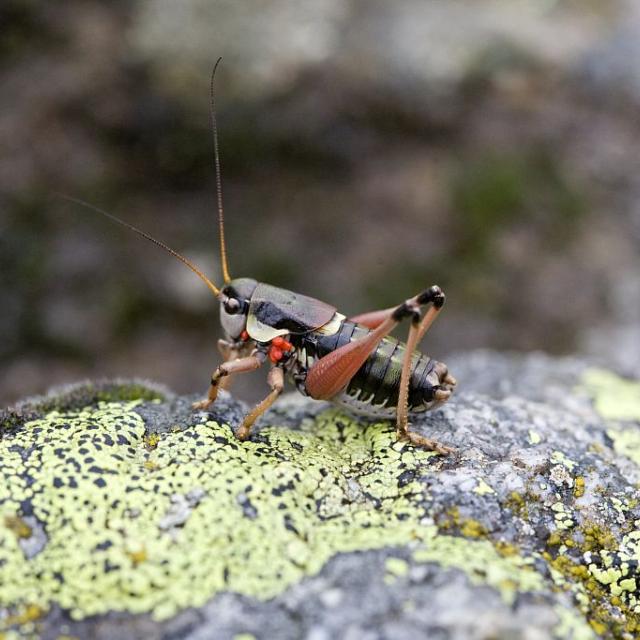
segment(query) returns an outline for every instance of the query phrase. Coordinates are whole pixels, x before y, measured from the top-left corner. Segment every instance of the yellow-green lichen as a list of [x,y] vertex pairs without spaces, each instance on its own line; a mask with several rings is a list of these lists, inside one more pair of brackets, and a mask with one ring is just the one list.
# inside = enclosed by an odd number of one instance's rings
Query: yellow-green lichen
[[495,494],[495,492],[491,486],[487,484],[483,478],[479,479],[477,484],[473,491],[475,493],[482,496],[491,494]]
[[568,458],[563,452],[559,451],[553,451],[551,457],[551,463],[555,465],[561,465],[567,469],[570,473],[576,466],[576,462]]
[[640,382],[624,379],[609,371],[600,369],[588,369],[582,376],[581,385],[594,400],[595,408],[605,419],[622,420],[640,420]]
[[596,638],[594,631],[591,626],[585,623],[584,619],[580,616],[576,610],[563,607],[556,607],[555,611],[559,618],[559,623],[554,630],[556,637],[561,639],[582,640],[592,640]]
[[532,445],[536,445],[540,443],[542,439],[541,438],[540,434],[532,430],[529,430],[529,443]]
[[534,559],[517,556],[502,556],[494,547],[492,543],[486,540],[471,540],[450,536],[438,536],[424,537],[424,546],[413,553],[414,560],[418,562],[435,562],[443,566],[463,570],[473,584],[491,586],[496,589],[507,604],[512,605],[518,592],[529,592],[542,591],[546,588],[544,579],[533,567]]
[[[614,568],[602,569],[593,565],[587,566],[576,562],[561,554],[553,558],[546,552],[543,555],[549,564],[554,581],[559,587],[571,592],[574,596],[583,614],[591,627],[598,635],[617,638],[634,637],[640,627],[640,616],[635,604],[635,597],[624,590],[619,581],[624,573]],[[622,579],[626,587],[632,587],[631,580]]]
[[571,528],[574,524],[574,522],[571,516],[571,511],[561,502],[552,503],[551,508],[554,514],[554,519],[557,529],[562,530]]
[[409,569],[408,563],[404,560],[400,558],[394,557],[389,557],[385,562],[385,568],[387,572],[395,576],[399,577],[404,576],[408,573]]
[[607,434],[612,440],[616,453],[625,456],[640,466],[640,429],[633,424],[627,428],[611,428],[607,430]]
[[[601,635],[608,635],[612,637],[636,637],[640,627],[640,602],[638,598],[637,568],[640,562],[640,532],[637,521],[634,529],[617,541],[613,533],[601,524],[587,521],[569,531],[558,531],[552,534],[547,541],[550,551],[543,554],[557,586],[572,593],[585,617],[594,631]],[[566,552],[568,547],[573,547],[573,554],[570,558]]]
[[[503,601],[511,607],[519,593],[533,593],[545,591],[546,587],[545,580],[535,567],[535,562],[543,558],[535,552],[529,556],[521,555],[514,545],[503,543],[492,544],[489,540],[471,540],[445,535],[436,535],[435,533],[423,535],[423,545],[412,554],[415,562],[434,562],[444,567],[456,568],[464,572],[474,585],[489,585],[499,593]],[[554,630],[554,637],[578,640],[590,640],[596,637],[589,625],[577,610],[558,605],[553,609],[558,617],[558,623]],[[560,574],[550,565],[551,572],[561,579]],[[552,559],[547,555],[548,562]]]
[[32,603],[44,608],[55,602],[77,618],[109,611],[152,612],[156,618],[168,617],[184,607],[201,605],[218,592],[228,590],[263,599],[272,597],[305,576],[315,574],[335,553],[405,544],[421,538],[426,528],[421,525],[423,486],[413,478],[417,469],[426,469],[434,454],[397,443],[389,425],[364,426],[330,410],[301,432],[278,428],[264,429],[259,441],[238,443],[227,426],[209,422],[162,434],[150,451],[142,419],[134,410],[135,403],[107,403],[70,412],[53,412],[4,438],[0,444],[0,523],[16,516],[27,502],[48,535],[45,547],[32,558],[26,559],[14,530],[0,525],[0,563],[3,567],[0,601],[6,604]]
[[[304,424],[300,432],[276,427],[264,429],[256,439],[240,444],[227,426],[205,421],[157,434],[149,433],[134,403],[104,403],[71,411],[54,411],[4,436],[0,443],[0,563],[4,578],[0,583],[0,602],[12,611],[44,611],[57,604],[77,619],[109,611],[146,612],[161,620],[185,608],[200,606],[220,591],[231,591],[261,599],[272,598],[304,577],[317,573],[330,558],[340,552],[412,545],[412,562],[431,562],[463,571],[473,584],[493,586],[508,604],[520,593],[549,590],[544,577],[532,566],[543,559],[533,552],[524,557],[516,545],[504,542],[492,543],[484,523],[461,516],[459,507],[450,507],[434,526],[427,518],[425,485],[415,478],[435,472],[435,455],[396,441],[393,427],[379,424],[367,426],[331,410]],[[30,536],[32,519],[41,523],[47,536],[46,545],[27,558],[22,543]],[[397,580],[409,571],[409,563],[395,556],[385,563],[387,578]],[[513,492],[506,502],[517,514],[526,517],[528,498]],[[622,573],[617,583],[626,603],[631,593],[631,576]],[[569,614],[560,612],[562,625],[576,622]],[[602,590],[606,588],[589,573],[589,579]]]
[[385,571],[386,569],[385,582],[388,584],[392,584],[398,579],[407,575],[409,571],[409,564],[403,559],[395,557],[388,557],[385,562]]

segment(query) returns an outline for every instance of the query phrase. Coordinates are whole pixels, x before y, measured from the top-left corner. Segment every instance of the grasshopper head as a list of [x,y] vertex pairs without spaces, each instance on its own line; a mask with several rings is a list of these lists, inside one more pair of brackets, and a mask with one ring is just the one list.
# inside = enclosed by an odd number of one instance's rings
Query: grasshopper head
[[237,340],[246,328],[248,310],[251,297],[258,283],[256,280],[249,278],[237,278],[232,280],[224,286],[220,293],[220,318],[223,329],[228,339]]

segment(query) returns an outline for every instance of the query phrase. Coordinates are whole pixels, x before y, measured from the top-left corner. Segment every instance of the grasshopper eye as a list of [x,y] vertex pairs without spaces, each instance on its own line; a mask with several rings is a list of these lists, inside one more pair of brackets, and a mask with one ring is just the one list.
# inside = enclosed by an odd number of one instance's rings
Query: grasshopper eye
[[224,303],[224,308],[226,313],[230,315],[235,315],[241,310],[243,306],[239,300],[234,298],[228,298]]

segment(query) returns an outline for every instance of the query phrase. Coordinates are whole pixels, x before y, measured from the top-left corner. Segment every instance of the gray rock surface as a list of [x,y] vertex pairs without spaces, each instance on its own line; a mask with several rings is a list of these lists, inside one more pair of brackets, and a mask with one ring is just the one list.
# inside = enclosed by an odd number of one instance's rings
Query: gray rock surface
[[[1,587],[0,627],[19,635],[109,638],[269,638],[346,639],[634,638],[640,621],[638,597],[640,445],[640,385],[573,359],[480,352],[455,355],[449,363],[460,379],[460,392],[443,408],[414,421],[416,428],[458,449],[456,454],[442,458],[395,442],[390,425],[355,422],[323,404],[288,396],[263,420],[249,444],[235,443],[223,421],[236,425],[244,408],[226,394],[212,414],[191,414],[190,401],[152,387],[141,404],[113,403],[129,387],[104,383],[72,389],[3,413],[0,503],[5,524],[0,550],[6,577],[18,570],[30,579],[39,559],[62,568],[58,588],[34,587],[29,598],[16,587]],[[157,510],[124,515],[112,504],[105,526],[113,549],[126,542],[130,562],[102,574],[100,550],[85,554],[84,532],[66,543],[70,561],[48,556],[59,525],[43,517],[43,504],[53,513],[63,504],[46,474],[68,479],[57,467],[32,471],[33,457],[56,445],[50,434],[61,434],[57,445],[75,457],[78,442],[60,431],[79,417],[104,449],[107,433],[125,437],[138,466],[103,468],[104,473],[76,472],[79,483],[105,479],[109,497],[127,499],[157,500]],[[95,577],[84,588],[96,598],[74,592],[72,571],[82,574],[88,566]],[[142,547],[134,547],[133,530],[149,517]],[[206,578],[218,569],[224,567],[224,581],[215,587]],[[32,477],[33,494],[17,485],[19,477]],[[18,537],[23,556],[10,553],[11,536]],[[85,507],[78,505],[72,517],[89,517]],[[39,606],[27,620],[25,605]],[[95,410],[95,398],[110,402]],[[146,388],[136,385],[129,399]],[[225,486],[233,497],[226,507]],[[54,459],[38,458],[45,467]],[[50,413],[55,398],[59,413]]]

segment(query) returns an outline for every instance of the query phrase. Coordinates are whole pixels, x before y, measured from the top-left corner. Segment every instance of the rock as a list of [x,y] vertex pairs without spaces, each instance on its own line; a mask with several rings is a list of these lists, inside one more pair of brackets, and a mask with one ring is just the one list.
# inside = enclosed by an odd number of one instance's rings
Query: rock
[[245,408],[226,393],[211,413],[191,412],[192,397],[177,397],[156,385],[118,381],[77,385],[1,412],[0,450],[0,630],[9,636],[120,638],[419,638],[634,638],[640,626],[639,577],[640,385],[578,360],[479,352],[455,356],[449,363],[461,381],[459,393],[445,407],[415,420],[414,427],[458,449],[446,458],[395,441],[393,425],[357,420],[329,406],[296,396],[283,398],[246,443],[235,441],[232,430]]
[[[600,64],[593,73],[600,77],[610,68],[619,71],[618,58],[634,50],[629,46],[616,48],[609,42],[612,32],[630,37],[637,33],[624,19],[634,12],[616,0],[618,12],[586,10],[578,5],[572,7],[542,6],[536,1],[528,0],[511,7],[492,0],[441,3],[406,0],[400,3],[368,2],[365,10],[352,0],[332,0],[319,3],[310,0],[294,3],[278,0],[263,2],[261,11],[236,3],[211,4],[203,0],[186,0],[178,4],[165,0],[144,0],[134,13],[130,33],[132,55],[157,67],[157,79],[185,97],[202,84],[193,68],[208,69],[219,55],[225,55],[225,66],[231,69],[237,94],[254,97],[284,90],[296,81],[298,75],[315,66],[332,65],[360,85],[388,78],[395,84],[411,83],[397,96],[415,102],[417,90],[422,101],[434,90],[433,83],[456,83],[487,66],[504,64],[505,60],[554,65],[566,72],[600,46],[612,59],[607,66]],[[626,76],[620,71],[615,77],[623,82]]]

